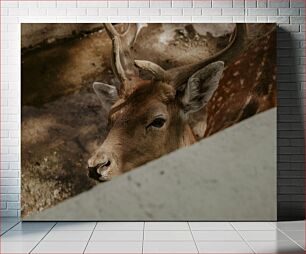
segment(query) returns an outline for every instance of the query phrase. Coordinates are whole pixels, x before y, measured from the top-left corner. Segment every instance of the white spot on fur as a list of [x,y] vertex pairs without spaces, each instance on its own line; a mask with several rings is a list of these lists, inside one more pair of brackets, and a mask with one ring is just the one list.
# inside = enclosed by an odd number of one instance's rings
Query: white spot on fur
[[249,105],[250,100],[251,102],[252,97],[253,96],[249,95],[246,100],[246,101],[244,105],[245,107],[248,103]]
[[261,78],[262,71],[258,71],[256,76],[256,80],[259,80],[260,76]]
[[241,60],[237,60],[234,64],[235,65],[239,65],[241,62]]

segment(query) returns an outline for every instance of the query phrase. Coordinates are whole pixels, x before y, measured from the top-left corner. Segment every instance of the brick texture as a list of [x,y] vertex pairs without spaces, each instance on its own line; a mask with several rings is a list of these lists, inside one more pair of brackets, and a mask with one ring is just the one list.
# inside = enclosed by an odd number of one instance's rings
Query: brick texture
[[20,94],[20,34],[19,23],[24,22],[119,22],[124,21],[139,22],[278,22],[278,134],[277,141],[278,155],[277,160],[278,170],[277,174],[278,182],[278,220],[304,218],[304,151],[304,105],[305,61],[305,0],[178,0],[161,0],[85,1],[13,1],[3,0],[1,6],[1,137],[1,216],[20,217]]

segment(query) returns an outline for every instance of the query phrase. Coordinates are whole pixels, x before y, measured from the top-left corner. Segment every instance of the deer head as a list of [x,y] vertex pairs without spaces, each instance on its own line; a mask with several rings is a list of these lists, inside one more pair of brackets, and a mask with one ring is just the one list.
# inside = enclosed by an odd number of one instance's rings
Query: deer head
[[[125,33],[121,34],[110,24],[105,24],[105,28],[112,41],[112,70],[122,84],[118,90],[112,85],[94,82],[93,87],[101,101],[102,106],[106,107],[111,102],[112,106],[108,108],[109,114],[109,132],[103,143],[88,161],[89,175],[99,181],[109,180],[113,177],[179,148],[192,144],[204,135],[206,118],[205,113],[205,107],[218,87],[224,68],[243,51],[245,43],[245,25],[237,24],[228,46],[215,55],[197,63],[166,70],[153,62],[133,59],[131,48],[137,34],[137,26],[131,24]],[[154,77],[150,80],[140,79],[139,69],[147,70]]]

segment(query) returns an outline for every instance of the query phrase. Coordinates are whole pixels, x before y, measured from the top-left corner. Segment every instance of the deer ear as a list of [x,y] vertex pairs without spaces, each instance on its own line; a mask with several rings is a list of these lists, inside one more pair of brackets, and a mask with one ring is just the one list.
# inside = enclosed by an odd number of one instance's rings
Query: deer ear
[[182,101],[183,109],[184,113],[191,113],[196,112],[203,108],[211,98],[214,92],[217,88],[223,72],[224,66],[224,62],[218,61],[219,62],[214,62],[201,69],[195,73],[190,77],[186,86],[183,92]]
[[116,87],[114,86],[99,82],[94,82],[93,84],[93,88],[99,99],[101,103],[103,108],[107,111],[108,111],[114,102],[118,97],[118,93]]

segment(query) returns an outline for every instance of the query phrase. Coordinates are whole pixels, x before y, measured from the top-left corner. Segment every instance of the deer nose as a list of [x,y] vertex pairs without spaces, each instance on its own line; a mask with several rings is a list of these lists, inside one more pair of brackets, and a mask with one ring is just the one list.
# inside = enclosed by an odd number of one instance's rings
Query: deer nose
[[88,176],[96,180],[102,181],[106,181],[110,179],[110,174],[111,172],[110,167],[112,163],[110,157],[105,155],[99,156],[96,155],[88,160]]

